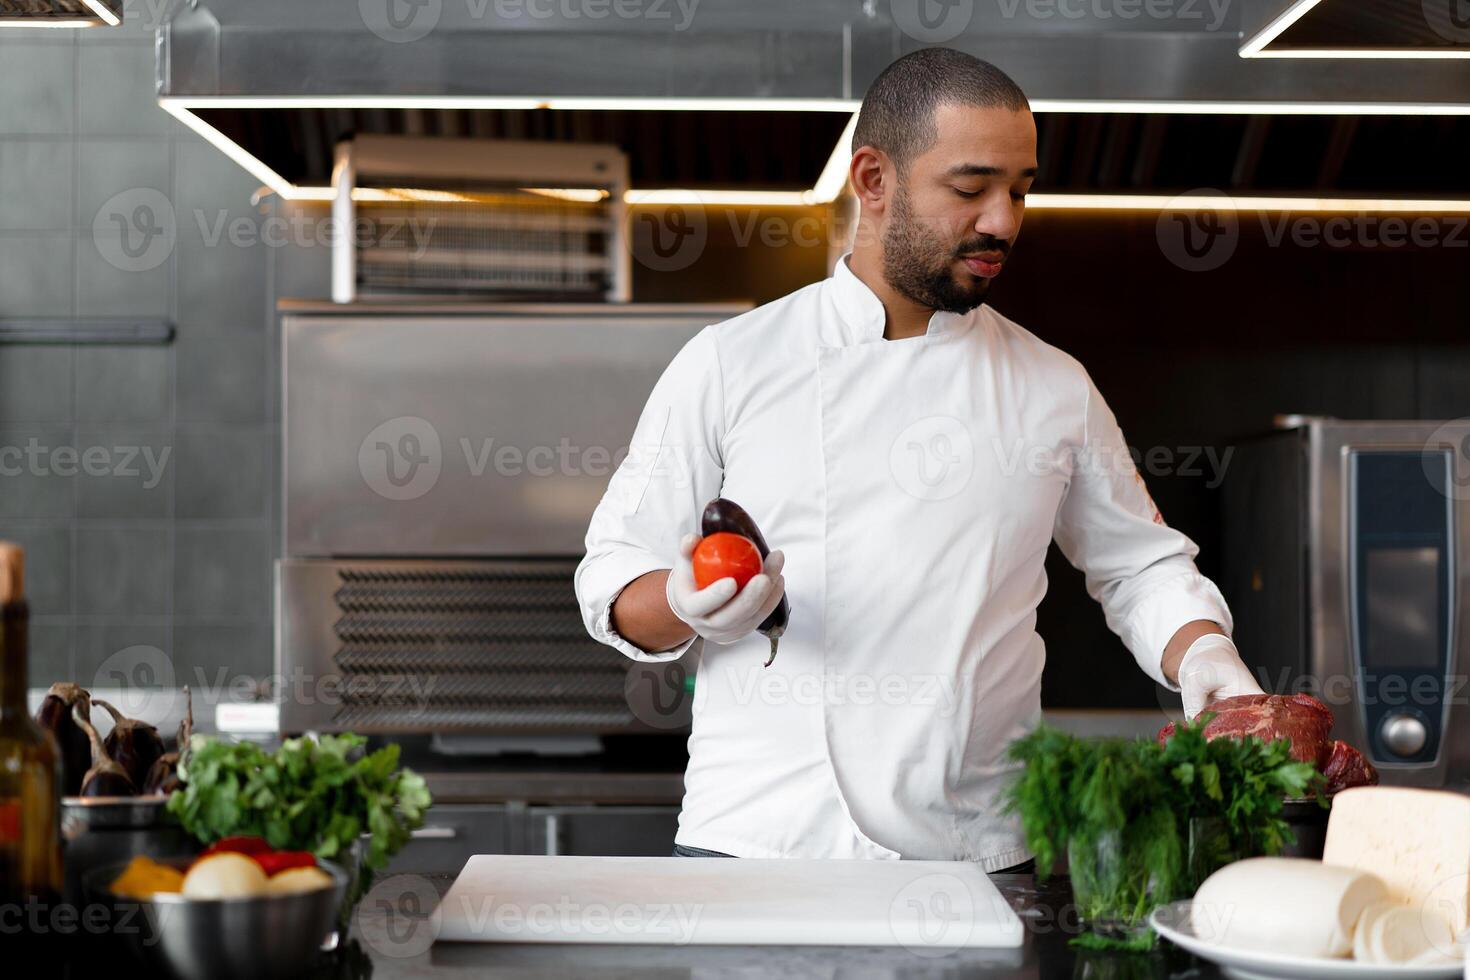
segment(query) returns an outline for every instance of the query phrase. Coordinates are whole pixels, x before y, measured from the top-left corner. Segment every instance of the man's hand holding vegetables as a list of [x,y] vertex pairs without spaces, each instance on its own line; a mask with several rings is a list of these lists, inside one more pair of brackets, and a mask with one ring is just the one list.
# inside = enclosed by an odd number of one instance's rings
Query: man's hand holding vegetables
[[[859,211],[854,246],[830,278],[699,333],[674,359],[649,398],[629,450],[591,521],[576,587],[590,634],[636,661],[675,660],[702,636],[678,845],[742,857],[970,859],[995,872],[1028,859],[1016,818],[1001,811],[1002,792],[1016,771],[1006,747],[1038,726],[1045,645],[1034,628],[1052,542],[1086,576],[1086,587],[1145,674],[1181,694],[1191,716],[1214,698],[1260,691],[1229,639],[1231,614],[1215,586],[1195,568],[1196,545],[1164,522],[1142,481],[1116,420],[1081,364],[985,305],[988,288],[1012,253],[1037,167],[1035,124],[1022,91],[997,68],[958,52],[930,47],[899,59],[871,85],[858,116],[848,177]],[[734,575],[700,588],[694,572],[701,509],[715,497],[739,501],[778,547],[740,589]],[[791,609],[779,655],[767,669],[767,617]]]

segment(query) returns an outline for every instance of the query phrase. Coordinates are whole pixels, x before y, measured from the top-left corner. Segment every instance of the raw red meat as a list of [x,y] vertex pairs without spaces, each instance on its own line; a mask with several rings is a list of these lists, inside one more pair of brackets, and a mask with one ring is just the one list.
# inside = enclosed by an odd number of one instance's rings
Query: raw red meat
[[[1289,695],[1243,695],[1213,702],[1205,710],[1216,715],[1205,728],[1205,738],[1256,736],[1267,741],[1288,737],[1292,743],[1291,756],[1316,766],[1326,777],[1328,794],[1353,786],[1377,784],[1379,776],[1371,763],[1360,751],[1340,740],[1329,742],[1328,737],[1334,719],[1330,709],[1318,699],[1304,694]],[[1174,734],[1177,725],[1171,722],[1158,731],[1158,739],[1161,745]]]
[[1380,781],[1376,770],[1368,759],[1357,749],[1338,739],[1331,744],[1328,759],[1322,767],[1322,771],[1327,780],[1327,793],[1334,793],[1347,788],[1364,785],[1375,785]]
[[[1331,751],[1328,736],[1333,724],[1332,712],[1321,701],[1306,694],[1282,695],[1261,695],[1236,696],[1215,701],[1204,710],[1215,715],[1205,728],[1205,738],[1257,736],[1266,742],[1286,738],[1291,740],[1292,757],[1323,769]],[[1175,727],[1172,721],[1158,732],[1160,745],[1173,735]]]

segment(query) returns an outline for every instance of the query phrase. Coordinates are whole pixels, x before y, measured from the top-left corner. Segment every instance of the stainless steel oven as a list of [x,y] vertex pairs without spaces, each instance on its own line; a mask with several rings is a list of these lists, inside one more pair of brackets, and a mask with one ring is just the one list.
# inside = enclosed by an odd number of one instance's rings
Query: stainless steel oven
[[644,731],[625,694],[629,662],[588,638],[571,587],[589,519],[631,435],[648,393],[675,353],[704,325],[726,319],[744,306],[579,305],[424,307],[290,303],[282,312],[282,457],[284,554],[276,573],[276,662],[282,685],[281,730],[517,737],[526,743]]
[[1306,417],[1286,420],[1283,430],[1237,447],[1223,483],[1222,586],[1236,618],[1236,637],[1244,658],[1261,673],[1263,686],[1276,691],[1303,690],[1321,697],[1335,711],[1337,735],[1365,749],[1386,782],[1470,789],[1470,483],[1470,421],[1351,421]]

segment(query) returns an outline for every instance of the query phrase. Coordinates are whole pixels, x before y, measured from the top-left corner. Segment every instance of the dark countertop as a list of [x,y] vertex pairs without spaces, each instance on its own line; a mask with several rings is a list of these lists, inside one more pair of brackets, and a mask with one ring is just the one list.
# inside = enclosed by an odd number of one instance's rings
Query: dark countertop
[[[1159,951],[1151,954],[1098,953],[1069,946],[1068,939],[1079,931],[1066,878],[1055,878],[1039,886],[1031,875],[998,875],[992,877],[1027,929],[1026,943],[1018,950],[909,951],[901,948],[568,945],[456,943],[429,944],[427,907],[418,915],[388,915],[392,902],[378,902],[392,890],[379,885],[356,914],[351,945],[338,954],[335,964],[313,976],[338,980],[419,980],[456,978],[513,977],[517,980],[560,980],[567,977],[595,977],[599,980],[739,977],[827,978],[858,977],[868,980],[964,977],[1099,980],[1212,980],[1220,976],[1215,968],[1161,942]],[[410,876],[401,894],[434,892],[442,896],[454,879],[451,875]]]

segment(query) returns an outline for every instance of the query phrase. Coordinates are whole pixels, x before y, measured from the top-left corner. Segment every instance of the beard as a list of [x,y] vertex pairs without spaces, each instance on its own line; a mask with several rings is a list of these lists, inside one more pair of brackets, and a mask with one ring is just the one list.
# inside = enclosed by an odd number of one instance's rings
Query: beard
[[907,189],[900,184],[894,200],[891,214],[882,238],[884,276],[890,287],[910,300],[927,308],[958,314],[966,313],[983,303],[990,285],[990,279],[967,274],[956,275],[953,264],[963,255],[989,250],[1008,251],[1007,243],[989,236],[952,246],[931,231],[915,215]]

